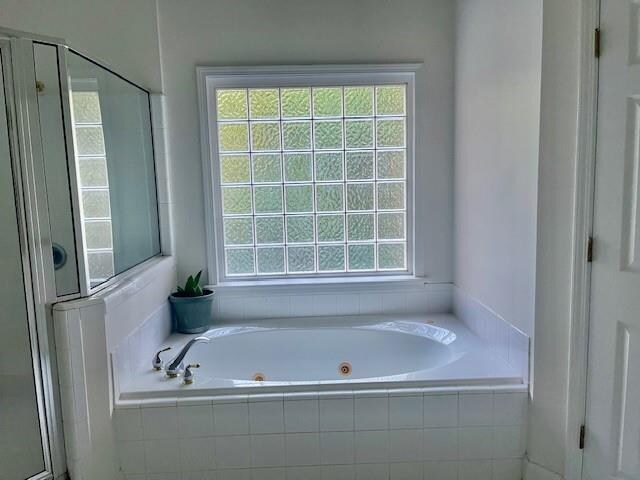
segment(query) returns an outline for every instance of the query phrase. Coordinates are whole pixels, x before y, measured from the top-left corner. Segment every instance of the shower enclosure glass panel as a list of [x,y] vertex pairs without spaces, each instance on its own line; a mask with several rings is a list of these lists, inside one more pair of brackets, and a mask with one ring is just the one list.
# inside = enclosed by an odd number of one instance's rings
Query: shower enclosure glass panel
[[8,480],[20,480],[31,477],[44,471],[46,467],[40,428],[36,376],[34,371],[30,337],[29,306],[31,301],[25,281],[26,257],[19,228],[19,215],[16,200],[17,173],[13,170],[7,116],[7,93],[5,89],[10,83],[7,76],[10,68],[6,44],[0,44],[0,237],[0,271],[6,280],[0,290],[0,305],[2,310],[0,320],[0,478]]
[[69,51],[66,60],[70,95],[76,165],[79,178],[80,204],[86,261],[90,286],[94,287],[114,276],[160,253],[158,218],[149,98],[148,93],[119,76],[82,56]]
[[33,47],[38,110],[45,176],[47,184],[46,192],[52,243],[55,274],[56,294],[62,296],[80,293],[76,249],[76,234],[73,221],[73,217],[71,181],[68,167],[63,114],[57,47],[53,45],[34,43]]

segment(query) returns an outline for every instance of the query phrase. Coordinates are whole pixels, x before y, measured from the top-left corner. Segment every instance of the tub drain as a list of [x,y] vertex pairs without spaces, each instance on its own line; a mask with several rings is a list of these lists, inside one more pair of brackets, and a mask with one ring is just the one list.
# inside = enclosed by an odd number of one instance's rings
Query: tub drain
[[253,381],[263,382],[266,378],[264,374],[262,373],[257,373],[252,376]]
[[347,362],[342,362],[339,366],[338,370],[341,375],[345,376],[349,376],[352,372],[352,368],[351,364]]

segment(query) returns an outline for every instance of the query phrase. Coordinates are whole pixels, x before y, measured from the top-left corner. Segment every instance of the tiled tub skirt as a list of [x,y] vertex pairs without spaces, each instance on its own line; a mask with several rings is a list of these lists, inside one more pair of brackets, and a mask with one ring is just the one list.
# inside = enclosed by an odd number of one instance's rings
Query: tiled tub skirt
[[114,410],[120,468],[126,480],[356,480],[520,480],[525,449],[528,395],[524,386],[505,387],[413,389],[250,395],[189,399],[129,405]]

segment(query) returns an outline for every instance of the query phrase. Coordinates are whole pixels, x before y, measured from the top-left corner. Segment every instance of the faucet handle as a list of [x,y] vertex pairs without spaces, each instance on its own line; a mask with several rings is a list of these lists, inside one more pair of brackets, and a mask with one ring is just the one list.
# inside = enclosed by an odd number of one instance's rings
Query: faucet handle
[[167,351],[171,349],[171,347],[167,347],[158,351],[155,355],[152,361],[152,365],[155,370],[162,370],[162,369],[164,365],[164,361],[160,358],[160,354]]
[[196,363],[195,364],[191,364],[187,366],[184,372],[184,383],[187,384],[192,384],[194,380],[194,374],[191,370],[191,369],[196,368],[200,368],[200,364]]

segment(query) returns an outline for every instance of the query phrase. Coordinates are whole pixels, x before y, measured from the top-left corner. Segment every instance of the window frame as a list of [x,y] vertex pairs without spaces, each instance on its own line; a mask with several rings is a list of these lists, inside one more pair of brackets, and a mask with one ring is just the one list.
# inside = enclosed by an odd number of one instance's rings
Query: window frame
[[[351,283],[355,281],[375,278],[381,281],[399,278],[412,278],[416,269],[414,248],[417,243],[415,236],[415,88],[415,74],[422,64],[336,65],[236,67],[196,67],[199,103],[205,212],[207,264],[209,273],[209,282],[221,285],[245,284],[249,283],[265,285],[272,281],[279,283],[342,281]],[[217,88],[258,88],[334,86],[386,85],[406,84],[406,171],[405,175],[406,195],[406,270],[321,273],[227,276],[225,267],[222,204],[218,142],[218,127],[215,92]]]

